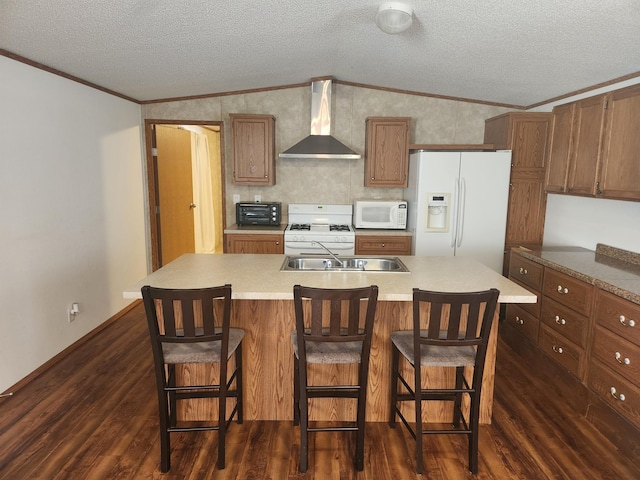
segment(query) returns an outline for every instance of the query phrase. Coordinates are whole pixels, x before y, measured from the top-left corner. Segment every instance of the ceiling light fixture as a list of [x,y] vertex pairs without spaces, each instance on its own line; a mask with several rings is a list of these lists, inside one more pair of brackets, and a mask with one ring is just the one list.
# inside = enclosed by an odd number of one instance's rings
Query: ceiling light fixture
[[412,17],[413,11],[412,7],[401,2],[387,2],[380,5],[375,20],[378,27],[384,32],[390,34],[397,34],[405,31],[412,25]]

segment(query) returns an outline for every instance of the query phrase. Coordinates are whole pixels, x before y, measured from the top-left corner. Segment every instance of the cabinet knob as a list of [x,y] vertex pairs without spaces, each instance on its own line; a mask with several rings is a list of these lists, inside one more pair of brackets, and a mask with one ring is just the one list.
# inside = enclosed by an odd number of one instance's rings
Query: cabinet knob
[[615,358],[618,363],[622,365],[628,365],[630,364],[630,360],[628,357],[622,358],[622,354],[619,352],[615,352]]
[[628,322],[626,318],[624,315],[620,315],[619,320],[622,325],[626,327],[633,327],[635,326],[635,322],[633,319],[629,319]]
[[625,395],[621,393],[618,393],[615,387],[611,387],[610,389],[610,393],[612,397],[616,399],[616,400],[625,401],[626,399]]
[[385,246],[384,242],[383,244],[382,242],[381,247],[384,248]]
[[564,351],[562,347],[559,347],[553,344],[552,349],[555,353],[562,354],[563,352]]
[[527,275],[528,273],[529,272],[525,269],[521,267],[519,270],[519,273],[523,275]]
[[568,288],[564,287],[563,287],[560,285],[558,285],[557,289],[558,293],[564,294],[568,294],[569,292]]
[[523,325],[524,324],[524,320],[522,319],[518,316],[515,317],[515,322],[520,325]]
[[555,323],[559,325],[564,325],[566,324],[566,320],[562,318],[560,318],[557,314],[555,317]]
[[277,244],[275,245],[280,245],[280,242],[278,241],[274,242]]
[[192,203],[190,203],[189,208],[190,209],[194,209],[196,208],[196,204]]

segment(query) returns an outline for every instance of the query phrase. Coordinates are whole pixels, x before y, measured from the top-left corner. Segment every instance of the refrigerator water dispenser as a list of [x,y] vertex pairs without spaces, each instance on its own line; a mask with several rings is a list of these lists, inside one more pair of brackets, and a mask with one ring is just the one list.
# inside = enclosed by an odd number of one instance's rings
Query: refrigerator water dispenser
[[425,231],[436,232],[449,232],[449,223],[450,211],[449,207],[450,193],[431,193],[427,195],[427,215]]

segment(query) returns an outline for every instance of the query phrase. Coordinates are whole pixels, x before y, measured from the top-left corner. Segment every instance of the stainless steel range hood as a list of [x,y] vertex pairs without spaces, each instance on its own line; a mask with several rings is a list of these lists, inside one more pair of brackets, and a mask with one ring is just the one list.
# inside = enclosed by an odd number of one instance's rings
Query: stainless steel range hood
[[279,154],[280,158],[327,159],[360,159],[360,155],[330,135],[331,123],[331,106],[332,80],[325,78],[320,79],[312,79],[311,86],[311,134],[290,148]]

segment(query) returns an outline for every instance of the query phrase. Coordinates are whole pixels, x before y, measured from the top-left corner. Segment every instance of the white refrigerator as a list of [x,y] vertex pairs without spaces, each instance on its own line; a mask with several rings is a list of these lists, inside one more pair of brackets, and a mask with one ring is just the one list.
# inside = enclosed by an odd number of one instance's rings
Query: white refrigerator
[[412,251],[414,255],[449,256],[469,256],[486,265],[497,272],[502,273],[509,189],[511,150],[492,152],[420,151],[410,154],[408,187],[405,192],[405,199],[408,203],[407,227],[413,234]]

